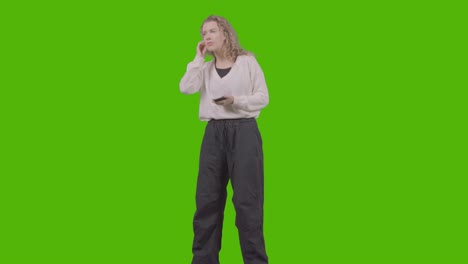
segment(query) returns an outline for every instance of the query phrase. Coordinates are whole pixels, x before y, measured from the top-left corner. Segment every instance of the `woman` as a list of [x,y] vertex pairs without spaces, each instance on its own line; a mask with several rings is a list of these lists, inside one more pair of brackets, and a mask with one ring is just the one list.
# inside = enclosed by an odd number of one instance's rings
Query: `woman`
[[[192,264],[218,264],[221,244],[223,217],[226,198],[226,187],[229,179],[233,188],[233,201],[236,212],[236,225],[238,229],[244,264],[268,264],[263,233],[263,208],[264,186],[262,140],[255,120],[269,101],[269,95],[263,73],[254,56],[240,48],[235,32],[226,19],[218,16],[210,16],[202,22],[201,31],[203,40],[198,43],[194,60],[188,64],[187,70],[180,83],[181,93],[190,94],[200,91],[199,119],[203,121],[208,121],[202,143],[200,156],[196,195],[196,210],[193,223],[194,233]],[[204,59],[207,54],[215,58],[207,63]]]

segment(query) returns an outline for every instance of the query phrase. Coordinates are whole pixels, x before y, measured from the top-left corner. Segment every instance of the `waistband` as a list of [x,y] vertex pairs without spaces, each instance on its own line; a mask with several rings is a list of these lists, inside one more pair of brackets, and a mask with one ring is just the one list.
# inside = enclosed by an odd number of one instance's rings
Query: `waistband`
[[209,123],[238,123],[251,122],[255,122],[255,118],[251,117],[253,118],[246,118],[228,119],[212,119],[207,122]]

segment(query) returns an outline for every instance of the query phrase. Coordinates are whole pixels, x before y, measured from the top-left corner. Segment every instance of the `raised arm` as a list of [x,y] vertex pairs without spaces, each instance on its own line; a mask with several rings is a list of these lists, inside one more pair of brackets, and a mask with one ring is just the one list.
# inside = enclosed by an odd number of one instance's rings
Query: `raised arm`
[[203,85],[204,81],[203,68],[204,63],[204,59],[206,52],[206,48],[202,41],[197,44],[197,52],[194,60],[187,65],[187,69],[179,84],[180,91],[185,94],[191,94],[195,93],[199,91]]

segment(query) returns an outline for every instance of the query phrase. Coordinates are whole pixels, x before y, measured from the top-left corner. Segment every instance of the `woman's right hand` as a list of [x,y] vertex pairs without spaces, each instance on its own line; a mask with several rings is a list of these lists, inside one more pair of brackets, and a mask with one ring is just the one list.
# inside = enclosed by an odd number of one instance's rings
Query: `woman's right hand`
[[204,57],[206,53],[206,44],[205,46],[204,41],[200,41],[197,45],[197,56]]

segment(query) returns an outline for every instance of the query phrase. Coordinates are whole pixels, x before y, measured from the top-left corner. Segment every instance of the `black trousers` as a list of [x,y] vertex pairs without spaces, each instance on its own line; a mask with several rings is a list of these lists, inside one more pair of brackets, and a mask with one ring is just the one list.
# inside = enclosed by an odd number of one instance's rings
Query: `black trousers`
[[233,188],[233,201],[236,212],[236,224],[238,231],[243,259],[245,264],[268,264],[268,258],[266,254],[263,230],[264,175],[263,170],[263,160],[262,139],[255,119],[212,120],[207,123],[201,148],[196,195],[196,210],[193,223],[194,233],[192,264],[219,264],[219,253],[221,246],[223,219],[226,200],[226,187],[229,179]]

